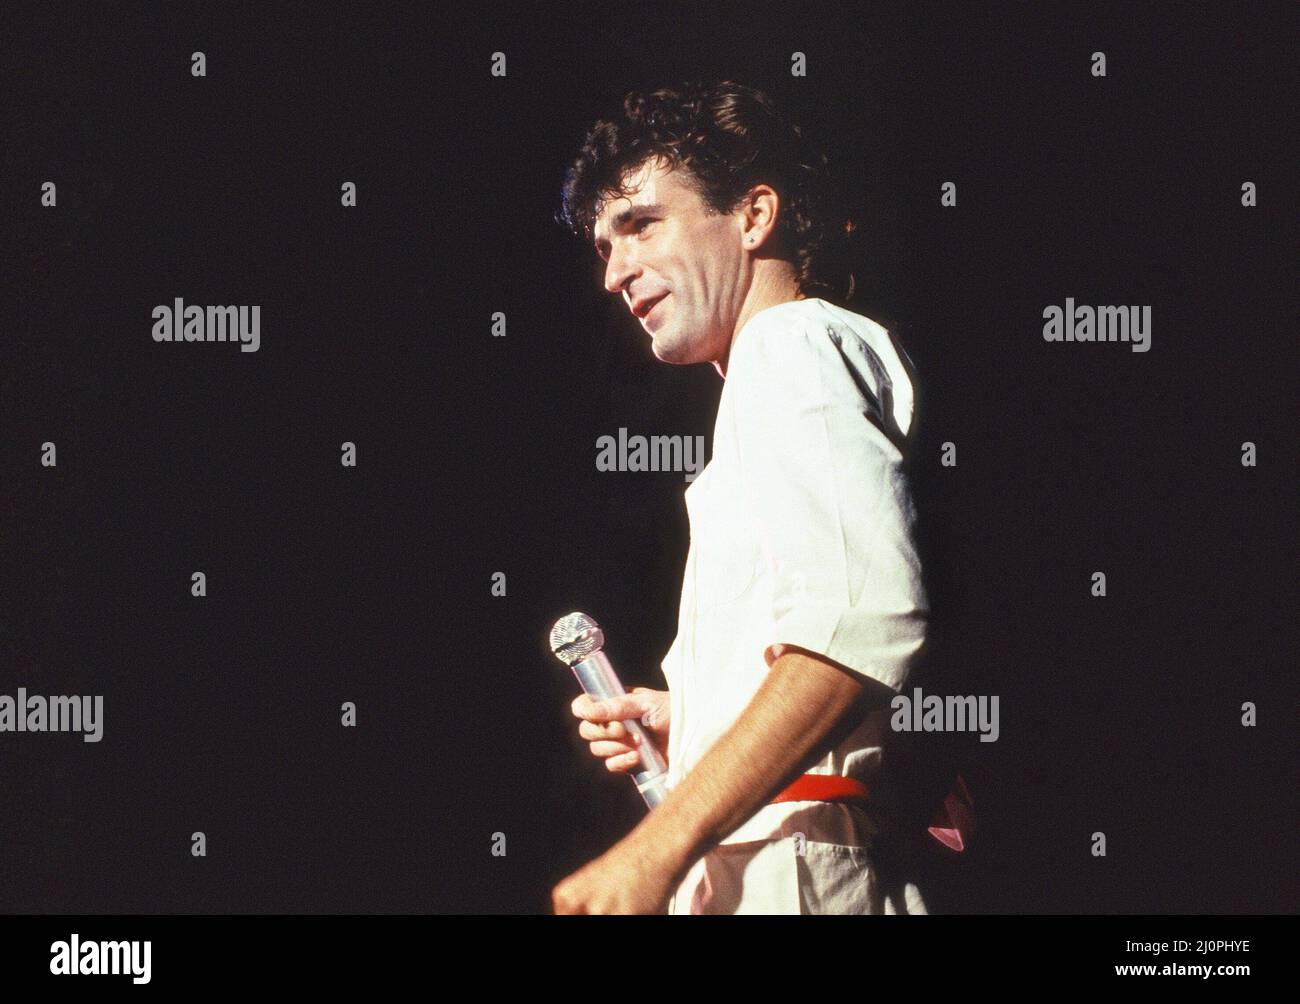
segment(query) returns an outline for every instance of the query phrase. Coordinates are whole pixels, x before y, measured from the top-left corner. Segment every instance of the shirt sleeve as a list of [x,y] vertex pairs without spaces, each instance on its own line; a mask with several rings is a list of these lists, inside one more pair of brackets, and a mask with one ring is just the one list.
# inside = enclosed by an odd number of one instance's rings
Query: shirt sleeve
[[862,357],[861,342],[848,354],[842,341],[856,336],[812,323],[788,328],[757,331],[726,378],[738,380],[733,408],[734,426],[746,506],[773,577],[773,625],[763,656],[769,667],[787,646],[802,647],[899,692],[926,637],[928,606],[912,536],[915,512],[899,448],[882,432],[879,375],[868,377],[850,360]]

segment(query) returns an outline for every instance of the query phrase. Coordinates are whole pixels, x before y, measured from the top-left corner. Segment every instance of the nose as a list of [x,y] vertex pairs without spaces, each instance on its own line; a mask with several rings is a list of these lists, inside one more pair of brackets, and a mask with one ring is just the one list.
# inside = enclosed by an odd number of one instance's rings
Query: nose
[[616,246],[611,248],[604,279],[605,288],[611,293],[618,293],[625,289],[630,279],[634,278],[640,271],[640,266],[629,256],[624,254],[619,248],[616,241]]

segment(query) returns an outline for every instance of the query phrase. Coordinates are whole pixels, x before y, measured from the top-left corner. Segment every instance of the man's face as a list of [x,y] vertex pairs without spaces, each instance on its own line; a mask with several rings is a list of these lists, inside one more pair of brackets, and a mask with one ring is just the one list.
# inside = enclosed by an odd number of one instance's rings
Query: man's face
[[698,194],[683,178],[684,168],[673,169],[654,160],[634,172],[629,180],[630,197],[611,200],[599,208],[593,234],[597,251],[606,262],[605,288],[622,296],[652,339],[652,350],[659,359],[679,365],[725,359],[749,280],[750,264],[742,251],[740,217],[710,212]]

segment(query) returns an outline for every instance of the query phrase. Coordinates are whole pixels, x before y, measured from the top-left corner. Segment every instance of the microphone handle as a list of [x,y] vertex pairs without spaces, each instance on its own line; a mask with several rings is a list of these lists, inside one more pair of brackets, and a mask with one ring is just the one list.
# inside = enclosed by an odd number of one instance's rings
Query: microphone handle
[[[628,731],[639,739],[638,747],[643,768],[632,775],[637,788],[650,810],[654,808],[667,796],[666,785],[667,765],[655,744],[636,718],[622,721]],[[607,656],[598,649],[585,659],[571,667],[585,693],[599,700],[611,699],[627,694]]]

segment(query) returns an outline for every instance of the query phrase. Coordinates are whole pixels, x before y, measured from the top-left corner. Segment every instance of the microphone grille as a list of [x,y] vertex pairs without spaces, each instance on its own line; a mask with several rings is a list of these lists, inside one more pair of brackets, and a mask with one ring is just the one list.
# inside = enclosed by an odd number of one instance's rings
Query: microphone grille
[[572,667],[603,647],[604,641],[603,632],[593,618],[581,612],[572,612],[556,621],[550,633],[550,643],[553,653],[568,666]]

